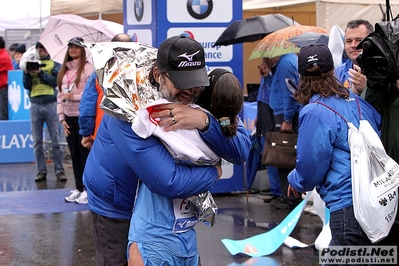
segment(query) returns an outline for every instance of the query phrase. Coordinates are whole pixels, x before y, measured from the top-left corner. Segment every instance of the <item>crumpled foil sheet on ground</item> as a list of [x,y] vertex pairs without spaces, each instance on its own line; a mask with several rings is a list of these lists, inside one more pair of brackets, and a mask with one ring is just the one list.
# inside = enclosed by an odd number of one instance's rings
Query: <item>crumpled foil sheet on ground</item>
[[[85,43],[86,47],[90,50],[93,60],[93,64],[98,78],[99,83],[102,87],[104,92],[104,96],[100,106],[108,114],[127,122],[133,123],[138,110],[153,102],[162,98],[162,96],[158,90],[150,81],[149,77],[155,63],[157,54],[157,49],[147,45],[135,42],[102,42],[100,43]],[[214,225],[218,208],[210,192],[206,192],[199,195],[188,198],[196,207],[196,214],[200,221],[210,226]]]
[[196,206],[196,215],[198,218],[200,222],[202,222],[211,227],[215,224],[218,208],[214,199],[211,193],[208,191],[209,192],[202,193],[198,195],[189,197],[188,200]]
[[150,81],[149,77],[155,63],[157,54],[157,49],[147,45],[135,42],[104,42],[100,43],[85,43],[91,53],[95,70],[100,84],[104,92],[104,97],[99,107],[105,112],[119,119],[132,123],[136,116],[137,110],[162,97],[157,88]]

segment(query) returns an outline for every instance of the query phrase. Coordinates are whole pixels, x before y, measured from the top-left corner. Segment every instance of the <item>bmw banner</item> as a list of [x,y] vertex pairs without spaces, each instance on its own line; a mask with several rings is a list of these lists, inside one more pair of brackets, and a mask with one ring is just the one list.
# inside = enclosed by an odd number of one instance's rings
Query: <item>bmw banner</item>
[[158,47],[161,42],[170,37],[177,35],[184,35],[195,39],[204,47],[206,63],[210,70],[216,67],[224,68],[234,73],[243,85],[243,53],[242,44],[226,46],[214,46],[215,42],[229,24],[233,21],[242,19],[242,0],[167,0],[163,1],[147,0],[124,0],[124,31],[131,36],[133,40],[142,43],[147,44],[154,47]]
[[23,87],[23,74],[22,70],[13,70],[8,72],[8,102],[9,102],[8,106],[9,120],[30,120],[30,102],[27,90]]
[[[210,71],[215,68],[223,68],[232,72],[239,80],[243,85],[243,55],[242,44],[226,46],[213,46],[217,39],[229,24],[233,21],[242,19],[242,0],[166,0],[162,1],[150,0],[123,0],[124,13],[124,32],[131,36],[133,40],[150,46],[157,47],[167,38],[178,35],[183,35],[197,40],[204,48],[206,64]],[[224,160],[222,166],[223,170],[223,174],[221,178],[211,190],[212,193],[225,193],[229,192],[242,191],[244,186],[244,165],[234,165]]]

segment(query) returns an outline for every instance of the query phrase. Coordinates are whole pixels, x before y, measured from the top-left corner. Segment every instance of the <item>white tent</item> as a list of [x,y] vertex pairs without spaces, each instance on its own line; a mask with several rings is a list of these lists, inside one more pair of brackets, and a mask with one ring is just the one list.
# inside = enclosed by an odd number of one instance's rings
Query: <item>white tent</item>
[[50,0],[14,0],[5,5],[5,2],[0,9],[0,33],[8,29],[39,29],[43,28],[46,24],[50,15]]
[[[0,30],[21,28],[25,29],[40,28],[44,27],[50,14],[63,14],[65,13],[83,15],[94,15],[123,13],[123,0],[20,0],[13,0],[11,5],[5,6],[4,4],[0,10]],[[307,5],[314,3],[316,6],[316,21],[318,26],[328,29],[335,25],[345,28],[347,21],[352,19],[361,18],[369,20],[373,24],[379,22],[382,18],[386,8],[386,0],[282,0],[243,0],[243,10],[272,9],[278,9],[283,7]],[[391,7],[391,14],[395,17],[399,12],[399,0],[389,0]]]
[[[386,0],[320,0],[247,0],[243,0],[243,10],[251,10],[273,8],[277,9],[281,7],[294,6],[298,6],[306,4],[313,3],[316,5],[316,18],[317,26],[322,27],[328,30],[335,25],[339,25],[344,30],[348,21],[354,19],[365,19],[374,25],[376,23],[381,21],[383,17],[383,14],[386,10]],[[399,0],[391,0],[389,1],[391,8],[390,15],[395,18],[399,13]]]
[[82,16],[103,14],[107,14],[122,13],[123,11],[123,0],[63,0],[51,0],[51,15],[60,14],[77,14]]

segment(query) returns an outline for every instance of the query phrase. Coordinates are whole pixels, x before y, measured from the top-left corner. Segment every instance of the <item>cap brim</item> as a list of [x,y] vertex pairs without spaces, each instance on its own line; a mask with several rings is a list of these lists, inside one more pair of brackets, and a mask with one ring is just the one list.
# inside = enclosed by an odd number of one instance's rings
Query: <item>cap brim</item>
[[194,70],[180,71],[166,71],[169,75],[171,81],[172,81],[176,88],[183,90],[189,89],[197,87],[209,86],[209,80],[205,66],[204,68]]
[[68,41],[68,45],[72,44],[83,48],[85,47],[82,43],[74,41]]

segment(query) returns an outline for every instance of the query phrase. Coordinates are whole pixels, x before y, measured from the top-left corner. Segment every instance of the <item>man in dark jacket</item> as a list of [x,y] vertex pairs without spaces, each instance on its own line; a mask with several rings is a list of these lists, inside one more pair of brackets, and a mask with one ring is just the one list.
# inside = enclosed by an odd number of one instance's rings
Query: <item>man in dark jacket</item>
[[[360,61],[367,77],[367,89],[365,99],[380,113],[382,118],[381,135],[381,140],[388,155],[397,162],[399,162],[399,126],[398,122],[399,114],[399,71],[398,66],[399,58],[399,54],[397,42],[397,37],[399,33],[399,15],[392,21],[376,23],[375,30],[362,40],[358,47],[363,47],[364,42],[368,41],[368,49],[363,51],[362,57]],[[379,243],[379,245],[398,245],[399,217],[399,212],[388,236]],[[365,60],[377,56],[377,61],[373,60],[367,61]],[[387,59],[381,64],[377,63],[382,59]]]
[[37,170],[37,174],[35,178],[35,182],[46,181],[47,173],[47,169],[45,155],[43,147],[43,127],[45,122],[51,139],[52,153],[56,177],[60,181],[67,181],[65,174],[63,164],[63,159],[64,155],[59,143],[60,127],[56,110],[57,102],[56,78],[60,69],[60,64],[50,59],[50,55],[41,43],[37,42],[35,46],[35,50],[29,50],[22,56],[20,64],[21,69],[24,70],[23,81],[24,86],[29,92],[29,96],[31,104],[30,111],[31,124],[33,140],[33,148]]

